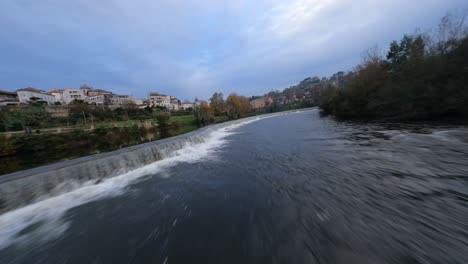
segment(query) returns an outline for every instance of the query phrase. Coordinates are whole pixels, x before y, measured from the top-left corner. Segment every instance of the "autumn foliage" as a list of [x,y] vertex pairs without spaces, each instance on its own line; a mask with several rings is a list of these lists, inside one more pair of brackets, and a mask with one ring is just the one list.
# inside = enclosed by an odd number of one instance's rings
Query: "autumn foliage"
[[248,113],[250,110],[250,106],[248,98],[244,96],[238,96],[237,94],[233,93],[227,97],[226,102],[226,111],[230,119],[235,119],[241,117],[241,115]]

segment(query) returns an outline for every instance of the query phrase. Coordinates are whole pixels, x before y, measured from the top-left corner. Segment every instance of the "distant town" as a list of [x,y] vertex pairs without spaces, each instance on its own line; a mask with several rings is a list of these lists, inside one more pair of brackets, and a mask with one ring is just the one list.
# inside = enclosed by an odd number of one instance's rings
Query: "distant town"
[[116,94],[110,91],[99,89],[95,89],[87,85],[83,85],[79,88],[50,89],[46,91],[31,87],[22,88],[12,92],[0,90],[0,106],[24,105],[28,105],[32,103],[36,103],[48,105],[68,105],[78,101],[98,106],[104,105],[112,109],[124,106],[125,105],[132,104],[142,108],[149,106],[154,107],[158,106],[170,110],[189,109],[201,101],[190,102],[186,101],[182,102],[174,96],[167,95],[153,92],[149,94],[147,98],[137,98],[127,95]]
[[[204,103],[210,104],[210,101],[200,100],[196,98],[194,101],[180,100],[177,97],[156,92],[150,92],[146,98],[137,98],[129,95],[117,94],[107,90],[99,89],[84,84],[79,88],[50,89],[47,91],[31,87],[22,88],[15,91],[8,91],[0,90],[0,106],[27,106],[33,104],[38,104],[58,107],[68,105],[79,102],[97,106],[105,106],[112,110],[130,105],[143,109],[147,107],[157,107],[169,111],[189,110]],[[312,104],[316,103],[318,95],[322,87],[329,86],[333,86],[338,87],[352,73],[338,72],[329,78],[311,77],[305,79],[295,86],[292,86],[282,91],[272,91],[262,96],[253,96],[249,98],[249,104],[252,109],[264,108],[266,106],[275,104],[279,105],[283,105],[295,102],[307,100]]]

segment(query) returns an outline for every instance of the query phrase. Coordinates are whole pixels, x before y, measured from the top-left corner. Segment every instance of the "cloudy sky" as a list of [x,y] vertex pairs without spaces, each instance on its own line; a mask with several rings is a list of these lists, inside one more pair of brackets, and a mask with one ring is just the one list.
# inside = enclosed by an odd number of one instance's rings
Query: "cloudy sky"
[[95,87],[145,98],[149,90],[176,95],[181,99],[206,98],[216,90],[226,94],[233,92],[246,95],[262,94],[273,89],[281,89],[294,84],[308,76],[327,76],[339,70],[350,70],[360,59],[363,51],[378,44],[384,50],[391,40],[400,38],[404,33],[411,33],[416,28],[426,29],[435,26],[442,16],[451,11],[468,7],[464,0],[280,0],[274,1],[256,0],[166,0],[0,0],[0,89],[13,90],[30,85],[41,89],[79,87],[83,82]]

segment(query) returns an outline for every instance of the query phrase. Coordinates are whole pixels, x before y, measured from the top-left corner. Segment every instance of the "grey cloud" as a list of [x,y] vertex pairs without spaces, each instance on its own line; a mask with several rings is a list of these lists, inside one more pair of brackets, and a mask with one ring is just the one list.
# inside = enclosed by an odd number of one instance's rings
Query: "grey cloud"
[[101,88],[114,89],[118,92],[144,96],[151,90],[174,94],[182,98],[207,97],[214,91],[235,92],[251,95],[289,86],[310,75],[327,75],[339,70],[348,70],[359,61],[361,52],[376,44],[383,46],[418,27],[432,27],[446,11],[467,5],[462,0],[435,1],[364,1],[337,0],[239,1],[163,1],[93,0],[65,1],[5,0],[0,3],[0,27],[11,29],[0,32],[0,54],[4,60],[0,65],[1,89],[15,89],[27,84],[44,88],[80,85],[83,81]]

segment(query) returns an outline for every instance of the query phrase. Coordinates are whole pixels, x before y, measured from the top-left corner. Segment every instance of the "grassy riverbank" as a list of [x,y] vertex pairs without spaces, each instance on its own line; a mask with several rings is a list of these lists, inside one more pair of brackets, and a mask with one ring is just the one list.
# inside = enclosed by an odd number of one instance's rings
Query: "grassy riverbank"
[[64,130],[59,133],[33,133],[25,136],[24,132],[11,135],[8,138],[4,135],[0,135],[0,174],[4,174],[64,160],[80,157],[97,153],[110,151],[125,147],[186,133],[197,129],[198,127],[195,122],[194,117],[190,116],[175,116],[171,118],[165,123],[160,120],[155,119],[145,120],[144,122],[102,123],[96,123],[94,128],[87,127]]

